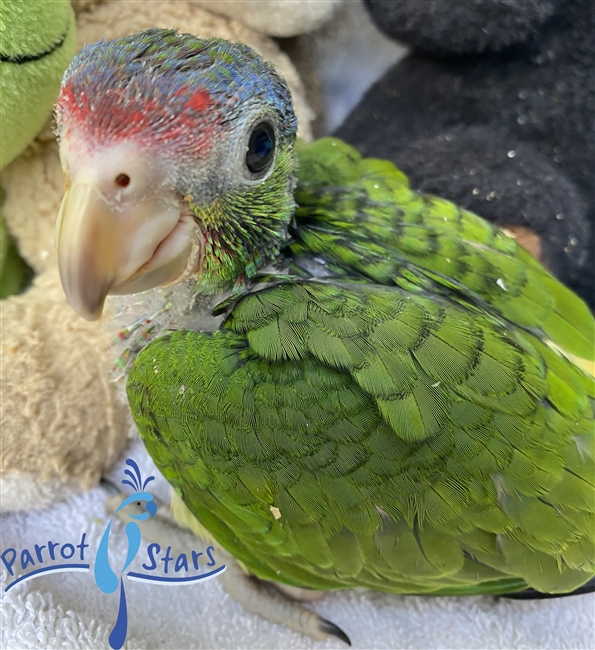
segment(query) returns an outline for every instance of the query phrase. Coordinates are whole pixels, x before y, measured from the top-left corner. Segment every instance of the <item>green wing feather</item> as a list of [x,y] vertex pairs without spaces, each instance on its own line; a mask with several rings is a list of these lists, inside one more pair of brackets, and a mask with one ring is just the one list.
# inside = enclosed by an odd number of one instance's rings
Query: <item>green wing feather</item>
[[592,361],[595,357],[595,324],[586,304],[554,278],[509,236],[486,221],[448,201],[412,191],[406,178],[391,162],[364,158],[354,149],[337,139],[325,138],[312,144],[298,143],[300,165],[296,192],[298,229],[293,250],[297,253],[321,253],[329,257],[338,273],[358,274],[371,283],[406,285],[410,272],[434,280],[433,291],[438,290],[437,285],[479,305],[484,309],[492,309],[509,320],[552,341],[568,353]]
[[595,392],[592,379],[529,333],[503,318],[437,295],[431,298],[400,288],[344,282],[336,285],[298,280],[241,297],[220,332],[175,332],[154,341],[140,354],[128,378],[128,393],[132,411],[149,453],[199,521],[257,576],[310,588],[366,587],[394,592],[447,594],[500,593],[530,586],[545,592],[571,591],[594,575],[595,487],[593,408]]

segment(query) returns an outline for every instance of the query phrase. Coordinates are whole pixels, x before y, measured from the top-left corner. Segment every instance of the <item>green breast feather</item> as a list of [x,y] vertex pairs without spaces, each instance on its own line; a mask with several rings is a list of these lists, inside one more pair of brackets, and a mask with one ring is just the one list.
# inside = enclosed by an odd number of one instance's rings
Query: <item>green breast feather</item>
[[[201,523],[257,576],[298,586],[322,589],[362,587],[405,593],[462,594],[507,592],[530,586],[544,592],[570,592],[595,574],[594,381],[558,351],[592,360],[594,323],[585,305],[544,270],[510,238],[476,216],[444,200],[414,193],[401,173],[388,162],[364,159],[342,142],[328,139],[298,147],[300,164],[294,237],[285,252],[295,275],[239,297],[219,332],[176,331],[157,339],[141,353],[130,372],[127,389],[134,417],[149,453]],[[307,257],[325,266],[327,278],[309,277]]]

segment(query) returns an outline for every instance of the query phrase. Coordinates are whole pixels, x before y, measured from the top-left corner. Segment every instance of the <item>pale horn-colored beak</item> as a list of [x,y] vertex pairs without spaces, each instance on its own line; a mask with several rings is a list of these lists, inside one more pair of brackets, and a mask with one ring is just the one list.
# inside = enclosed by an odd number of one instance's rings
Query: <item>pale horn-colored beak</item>
[[168,199],[155,197],[137,201],[124,202],[104,196],[94,183],[76,182],[65,192],[56,224],[55,240],[58,251],[60,277],[68,301],[78,314],[88,320],[99,319],[107,293],[137,293],[174,280],[185,272],[192,247],[191,227],[188,220],[181,219],[180,204],[172,198]]

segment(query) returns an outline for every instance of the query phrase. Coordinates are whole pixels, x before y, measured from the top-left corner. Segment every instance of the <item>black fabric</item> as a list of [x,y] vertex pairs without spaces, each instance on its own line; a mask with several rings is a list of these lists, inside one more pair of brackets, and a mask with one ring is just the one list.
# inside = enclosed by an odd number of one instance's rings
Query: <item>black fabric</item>
[[369,13],[379,29],[389,36],[403,42],[417,50],[441,54],[463,54],[488,51],[499,51],[506,47],[527,42],[555,13],[563,0],[365,0]]
[[[575,0],[557,5],[557,14],[545,22],[541,32],[533,34],[529,42],[495,53],[437,56],[415,52],[397,64],[369,90],[335,134],[358,148],[364,155],[390,159],[411,177],[413,187],[444,196],[502,226],[520,225],[528,227],[541,237],[545,261],[555,274],[595,307],[595,266],[593,260],[593,223],[595,219],[595,135],[593,127],[595,112],[595,51],[592,43],[594,3],[589,0]],[[477,3],[439,0],[438,5],[474,8]],[[436,3],[425,2],[392,2],[402,8]],[[475,24],[475,10],[469,12]]]

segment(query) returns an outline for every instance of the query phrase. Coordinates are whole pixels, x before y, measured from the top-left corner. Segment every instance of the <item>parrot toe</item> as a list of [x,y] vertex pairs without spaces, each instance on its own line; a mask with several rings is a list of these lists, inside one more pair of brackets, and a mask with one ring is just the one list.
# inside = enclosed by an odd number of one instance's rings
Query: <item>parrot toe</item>
[[342,629],[337,626],[331,622],[323,618],[319,618],[319,626],[322,632],[332,636],[336,637],[351,647],[351,642],[349,638]]
[[[228,594],[247,611],[260,616],[269,622],[283,625],[294,631],[305,635],[315,640],[324,641],[330,636],[335,636],[350,646],[351,642],[345,633],[336,625],[301,605],[288,595],[294,588],[288,588],[284,585],[279,589],[280,585],[262,581],[247,573],[234,558],[230,556],[225,558],[227,569],[219,578],[220,582]],[[297,592],[302,592],[307,590],[298,589]]]

